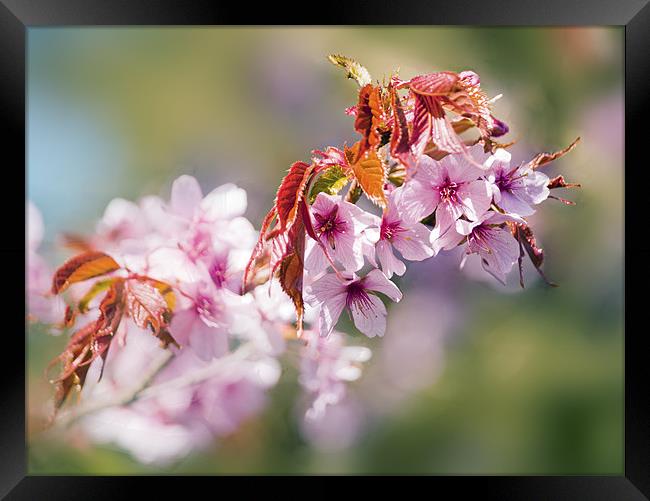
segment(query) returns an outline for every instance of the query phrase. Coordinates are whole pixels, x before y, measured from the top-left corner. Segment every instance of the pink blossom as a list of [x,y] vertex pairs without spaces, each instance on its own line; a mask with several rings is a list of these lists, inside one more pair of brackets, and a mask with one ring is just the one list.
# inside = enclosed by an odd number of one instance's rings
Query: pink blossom
[[[375,243],[371,240],[378,238],[378,232],[366,232],[368,228],[377,222],[376,216],[370,214],[353,204],[345,201],[339,196],[335,196],[319,193],[311,207],[313,225],[316,235],[327,249],[332,259],[339,262],[347,271],[352,272],[360,270],[364,264],[364,250],[369,247],[363,242]],[[320,246],[312,244],[307,251],[305,262],[305,266],[311,274],[315,274],[327,268],[328,262]]]
[[527,162],[518,167],[510,168],[511,154],[503,149],[497,149],[495,153],[487,159],[485,165],[491,170],[488,179],[493,187],[495,201],[499,207],[508,213],[520,216],[528,216],[536,212],[531,206],[545,201],[549,194],[549,177],[541,172],[533,170]]
[[305,331],[304,338],[308,343],[301,351],[300,374],[299,382],[308,393],[311,400],[311,405],[306,413],[306,419],[319,419],[326,411],[327,406],[339,404],[346,396],[346,383],[357,380],[361,375],[361,363],[368,361],[372,355],[370,349],[360,346],[345,346],[343,335],[333,331],[329,337],[320,337],[316,331]]
[[215,285],[211,283],[202,282],[186,285],[184,294],[189,300],[189,306],[176,312],[170,326],[170,332],[181,345],[189,345],[201,360],[209,360],[214,357],[219,357],[228,352],[228,335],[227,328],[230,322],[229,311],[229,302],[233,302],[235,298],[230,298],[229,291],[218,290]]
[[383,272],[389,278],[395,273],[402,276],[406,270],[405,264],[394,255],[393,248],[400,252],[403,258],[412,261],[421,261],[432,256],[433,252],[429,243],[429,237],[430,231],[422,223],[405,220],[402,216],[397,205],[399,198],[399,188],[391,193],[388,199],[388,205],[383,215],[380,226],[380,238],[375,247],[377,257],[380,263]]
[[505,277],[519,257],[520,252],[519,245],[512,235],[509,229],[504,223],[508,221],[523,222],[520,218],[491,211],[486,213],[477,221],[459,220],[445,232],[441,233],[435,229],[432,232],[432,242],[434,251],[436,255],[441,249],[448,250],[457,246],[462,240],[466,239],[466,256],[470,254],[479,254],[484,268],[502,283],[505,283]]
[[355,326],[368,337],[383,336],[386,326],[386,309],[382,301],[373,292],[381,292],[394,301],[399,302],[403,296],[399,290],[381,271],[374,269],[361,279],[353,274],[350,279],[341,280],[334,274],[327,274],[313,283],[307,295],[309,301],[316,305],[320,306],[319,331],[322,336],[327,336],[331,333],[345,307],[350,310]]
[[38,251],[43,238],[44,228],[42,217],[39,210],[32,202],[27,202],[27,228],[26,283],[27,307],[30,319],[49,324],[60,322],[64,312],[65,306],[60,296],[52,296],[50,292],[52,276],[52,271]]
[[471,163],[461,154],[445,156],[442,160],[436,161],[425,155],[421,156],[416,168],[416,173],[412,179],[405,183],[400,195],[400,206],[403,217],[415,222],[429,215],[435,211],[436,225],[443,230],[449,227],[460,217],[464,216],[471,220],[475,221],[489,208],[492,201],[492,195],[489,185],[484,179],[479,179],[486,173]]

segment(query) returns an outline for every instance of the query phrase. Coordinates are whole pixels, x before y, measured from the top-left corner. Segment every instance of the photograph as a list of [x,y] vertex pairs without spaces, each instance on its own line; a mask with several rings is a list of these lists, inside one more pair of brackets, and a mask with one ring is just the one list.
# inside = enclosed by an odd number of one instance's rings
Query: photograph
[[502,475],[624,475],[626,470],[624,301],[625,243],[625,26],[114,26],[29,26],[25,36],[25,152],[26,466],[28,475]]

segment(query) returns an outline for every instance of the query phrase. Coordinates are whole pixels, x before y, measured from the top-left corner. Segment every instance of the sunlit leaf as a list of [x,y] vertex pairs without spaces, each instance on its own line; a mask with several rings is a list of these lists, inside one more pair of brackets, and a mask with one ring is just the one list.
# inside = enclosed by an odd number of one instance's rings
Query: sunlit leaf
[[327,55],[329,62],[346,70],[346,74],[347,78],[354,79],[360,87],[362,87],[370,83],[372,79],[367,69],[351,58],[341,55],[335,54]]
[[310,192],[310,203],[313,203],[317,195],[322,192],[331,195],[337,195],[341,189],[345,187],[349,180],[345,172],[342,167],[338,165],[334,165],[323,172],[320,176],[314,183]]
[[298,209],[298,204],[302,198],[306,184],[313,169],[313,166],[300,161],[292,164],[287,175],[283,179],[278,189],[275,202],[280,226],[279,231],[288,230],[295,219]]
[[88,306],[91,301],[101,292],[105,291],[111,286],[115,279],[108,279],[106,280],[98,281],[88,290],[80,300],[78,304],[77,308],[80,313],[84,313],[88,311]]
[[359,91],[359,100],[357,106],[357,113],[354,125],[356,131],[360,133],[362,136],[358,152],[358,158],[364,155],[367,150],[376,148],[381,143],[381,135],[379,129],[383,123],[383,109],[379,87],[368,84]]
[[411,79],[409,85],[411,90],[419,95],[434,96],[444,96],[449,94],[455,87],[459,79],[459,75],[453,72],[446,71],[440,72],[417,76]]
[[57,294],[62,292],[68,288],[71,284],[106,274],[120,269],[120,265],[111,257],[104,253],[95,251],[91,251],[73,257],[64,263],[55,273],[52,284],[52,293]]
[[[386,182],[386,173],[383,164],[374,151],[369,150],[361,159],[350,165],[350,167],[359,185],[368,198],[374,203],[384,208],[387,202],[384,190],[384,186]],[[359,147],[359,143],[357,143],[350,149],[345,150],[353,153],[349,155],[358,158],[355,149]]]

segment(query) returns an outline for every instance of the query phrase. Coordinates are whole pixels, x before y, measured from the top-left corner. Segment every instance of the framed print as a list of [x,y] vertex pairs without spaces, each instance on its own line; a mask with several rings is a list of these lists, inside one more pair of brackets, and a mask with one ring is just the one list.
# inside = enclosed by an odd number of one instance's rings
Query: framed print
[[642,307],[645,270],[644,193],[641,150],[648,99],[650,9],[645,1],[486,4],[407,2],[392,10],[389,6],[330,5],[320,19],[200,2],[2,2],[2,89],[8,146],[17,158],[8,164],[7,196],[25,182],[25,218],[5,217],[25,237],[23,249],[8,234],[4,252],[8,318],[17,318],[13,282],[22,283],[13,261],[25,257],[24,339],[11,328],[6,333],[1,491],[9,499],[113,497],[143,481],[210,481],[217,476],[408,476],[497,499],[646,499],[650,492],[649,428]]

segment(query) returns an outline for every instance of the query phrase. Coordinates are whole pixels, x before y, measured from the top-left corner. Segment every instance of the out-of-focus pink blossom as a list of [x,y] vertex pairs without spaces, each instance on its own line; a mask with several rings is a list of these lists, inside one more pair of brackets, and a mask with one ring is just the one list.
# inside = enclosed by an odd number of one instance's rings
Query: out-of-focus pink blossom
[[44,232],[43,220],[39,210],[32,202],[27,201],[27,243],[26,248],[27,252],[26,259],[26,298],[29,317],[33,320],[47,324],[55,324],[61,321],[65,308],[64,304],[61,298],[50,293],[52,281],[52,271],[38,251],[42,241]]
[[330,336],[326,337],[319,336],[318,332],[311,330],[304,332],[304,338],[307,344],[301,351],[300,374],[299,381],[311,399],[311,405],[305,414],[307,419],[321,419],[329,406],[339,404],[346,396],[347,383],[358,379],[361,375],[361,363],[368,361],[372,355],[370,349],[360,346],[345,346],[343,334],[332,332]]

